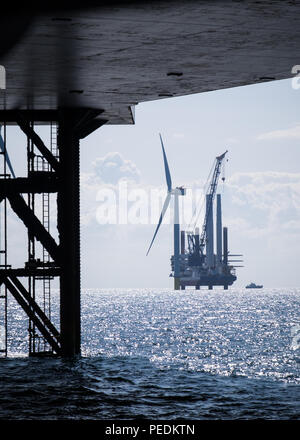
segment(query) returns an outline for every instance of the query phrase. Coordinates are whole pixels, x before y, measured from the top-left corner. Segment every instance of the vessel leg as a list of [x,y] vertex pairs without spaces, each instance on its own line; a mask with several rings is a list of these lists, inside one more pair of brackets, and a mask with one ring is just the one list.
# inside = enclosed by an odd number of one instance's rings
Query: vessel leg
[[176,277],[174,277],[174,290],[180,290],[180,279]]

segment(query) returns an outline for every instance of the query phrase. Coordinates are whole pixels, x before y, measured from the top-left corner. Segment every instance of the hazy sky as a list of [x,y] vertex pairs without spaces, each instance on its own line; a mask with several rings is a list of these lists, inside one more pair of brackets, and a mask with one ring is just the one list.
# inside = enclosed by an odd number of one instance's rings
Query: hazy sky
[[[102,203],[99,199],[99,191],[107,188],[117,193],[118,181],[128,181],[130,191],[142,190],[148,195],[152,189],[166,189],[162,155],[158,133],[162,133],[174,185],[183,185],[189,188],[201,188],[206,180],[215,157],[228,149],[228,162],[226,166],[226,181],[224,185],[220,182],[219,191],[223,196],[223,224],[229,227],[229,251],[244,254],[244,267],[237,270],[238,279],[234,286],[242,286],[251,281],[262,283],[267,287],[295,287],[300,285],[299,261],[300,225],[300,174],[299,159],[300,126],[299,109],[300,90],[292,89],[291,80],[279,81],[139,104],[135,109],[136,123],[131,126],[104,126],[81,142],[81,181],[82,229],[81,244],[82,266],[82,286],[88,288],[99,287],[172,287],[172,280],[169,276],[172,247],[172,225],[162,225],[150,254],[146,258],[146,252],[155,229],[155,224],[100,225],[96,218],[97,210]],[[25,236],[22,232],[22,224],[10,214],[10,260],[14,265],[22,264]],[[12,127],[8,132],[9,150],[16,172],[23,175],[22,162],[25,158],[25,137]],[[45,127],[38,130],[47,140],[49,130]]]

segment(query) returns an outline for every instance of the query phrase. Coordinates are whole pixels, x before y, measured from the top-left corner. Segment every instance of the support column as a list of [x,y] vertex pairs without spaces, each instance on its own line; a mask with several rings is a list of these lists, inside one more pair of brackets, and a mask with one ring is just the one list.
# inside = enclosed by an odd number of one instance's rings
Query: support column
[[210,195],[206,195],[206,216],[207,220],[206,229],[206,250],[207,264],[210,270],[214,265],[214,241],[213,220],[213,211],[212,196]]
[[180,290],[180,280],[179,276],[180,276],[179,254],[180,251],[179,246],[180,234],[179,215],[179,211],[178,190],[176,187],[174,198],[174,290]]
[[228,231],[227,227],[224,227],[223,230],[223,262],[226,267],[228,263]]
[[220,274],[220,269],[222,265],[222,219],[221,198],[221,194],[217,194],[217,204],[216,225],[216,229],[217,249],[217,264]]
[[185,231],[182,230],[180,233],[180,243],[181,255],[184,255],[185,253]]
[[58,219],[58,227],[60,246],[60,262],[61,266],[60,289],[61,350],[63,356],[72,356],[80,354],[80,341],[81,337],[80,322],[80,216],[79,185],[79,139],[73,129],[72,119],[68,112],[62,113],[59,121],[58,144],[60,161],[59,180],[59,187],[57,199]]
[[195,228],[195,236],[194,234],[195,242],[195,252],[196,256],[199,256],[200,250],[200,241],[199,228],[197,228],[199,227]]

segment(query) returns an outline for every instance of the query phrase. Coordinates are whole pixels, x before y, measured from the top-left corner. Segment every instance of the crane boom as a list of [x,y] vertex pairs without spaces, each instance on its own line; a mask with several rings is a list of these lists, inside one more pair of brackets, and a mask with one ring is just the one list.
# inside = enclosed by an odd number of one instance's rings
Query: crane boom
[[207,223],[213,204],[217,188],[219,176],[221,171],[221,166],[224,158],[228,151],[227,150],[221,155],[216,157],[215,161],[216,161],[212,178],[207,192],[206,195],[209,196],[209,203],[204,220],[200,240],[200,250],[202,251],[204,246],[206,235]]

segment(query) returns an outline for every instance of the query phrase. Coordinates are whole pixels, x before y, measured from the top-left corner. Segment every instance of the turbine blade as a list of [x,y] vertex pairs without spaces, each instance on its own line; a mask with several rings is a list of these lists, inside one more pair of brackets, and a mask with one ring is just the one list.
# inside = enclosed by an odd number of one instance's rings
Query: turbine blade
[[1,124],[0,126],[0,146],[1,152],[5,155],[5,159],[8,166],[12,175],[14,178],[16,177],[10,160],[7,150],[5,150],[4,146],[4,142],[1,133]]
[[146,256],[147,256],[151,248],[158,231],[161,224],[164,216],[169,204],[171,196],[171,195],[168,191],[168,193],[165,200],[161,214],[159,220],[158,224],[155,231],[154,235],[147,252]]
[[168,190],[170,192],[172,188],[172,184],[171,177],[170,173],[167,159],[163,143],[162,139],[161,134],[159,134],[161,142],[163,154],[164,162],[165,172],[167,184]]

